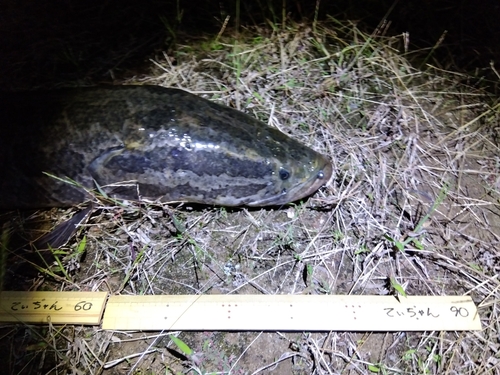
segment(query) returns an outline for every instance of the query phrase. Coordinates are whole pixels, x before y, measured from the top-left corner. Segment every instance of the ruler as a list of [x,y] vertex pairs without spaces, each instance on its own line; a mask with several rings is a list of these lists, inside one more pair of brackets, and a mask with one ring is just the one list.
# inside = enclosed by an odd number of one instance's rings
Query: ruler
[[67,324],[102,324],[102,328],[108,330],[243,330],[324,331],[422,331],[430,330],[445,331],[481,330],[480,318],[474,303],[469,296],[413,296],[396,298],[392,296],[290,295],[183,295],[111,296],[107,300],[107,293],[56,292],[0,292],[0,322],[17,322]]
[[482,329],[475,305],[469,297],[442,297],[416,296],[397,299],[391,296],[354,296],[320,295],[180,295],[176,296],[110,296],[102,324],[102,329],[119,329],[152,330],[162,329],[171,330],[272,330],[303,331],[413,331],[436,330],[469,330]]
[[5,291],[0,293],[0,322],[40,323],[65,324],[78,324],[93,325],[100,324],[108,294],[107,292],[56,292],[52,291],[44,292],[27,292]]

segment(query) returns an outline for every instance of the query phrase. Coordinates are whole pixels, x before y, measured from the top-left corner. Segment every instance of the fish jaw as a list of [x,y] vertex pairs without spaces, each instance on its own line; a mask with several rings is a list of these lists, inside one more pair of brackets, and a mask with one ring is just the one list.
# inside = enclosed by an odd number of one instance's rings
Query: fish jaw
[[321,187],[327,184],[331,179],[333,172],[333,167],[330,161],[321,155],[318,155],[318,159],[317,168],[311,173],[309,178],[296,184],[289,189],[285,191],[280,195],[276,195],[259,200],[248,202],[246,205],[250,207],[278,206],[297,201],[307,197],[313,194]]

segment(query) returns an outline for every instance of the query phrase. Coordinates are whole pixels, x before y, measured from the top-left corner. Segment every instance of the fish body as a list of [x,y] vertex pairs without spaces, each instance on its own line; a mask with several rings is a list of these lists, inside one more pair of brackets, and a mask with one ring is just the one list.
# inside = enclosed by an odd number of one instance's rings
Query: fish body
[[68,178],[88,189],[95,189],[97,184],[112,197],[134,200],[142,198],[172,202],[193,202],[212,205],[235,206],[259,206],[280,205],[309,196],[330,179],[333,167],[325,157],[275,129],[240,111],[218,104],[181,90],[156,86],[110,86],[38,92],[4,94],[0,99],[0,208],[27,208],[71,206],[89,199],[88,193],[83,189],[53,177]]

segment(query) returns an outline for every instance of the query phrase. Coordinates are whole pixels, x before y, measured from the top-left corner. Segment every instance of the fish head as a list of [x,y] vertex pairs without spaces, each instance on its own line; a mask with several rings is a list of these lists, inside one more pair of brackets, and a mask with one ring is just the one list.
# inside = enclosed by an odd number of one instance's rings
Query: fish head
[[240,127],[238,132],[227,133],[220,137],[216,147],[211,148],[215,151],[191,154],[190,167],[198,166],[189,182],[190,187],[197,186],[196,194],[200,194],[200,201],[223,206],[247,206],[251,207],[278,206],[303,199],[313,193],[328,182],[332,175],[333,169],[331,162],[324,156],[274,128],[259,123],[252,129],[252,119],[246,119],[246,127]]
[[246,203],[246,205],[251,207],[270,206],[277,206],[300,200],[311,195],[330,180],[333,172],[333,168],[331,163],[327,158],[308,147],[290,138],[284,139],[279,142],[275,140],[281,137],[274,134],[271,140],[266,147],[272,155],[262,161],[270,166],[269,172],[261,176],[266,185],[265,188],[256,191]]

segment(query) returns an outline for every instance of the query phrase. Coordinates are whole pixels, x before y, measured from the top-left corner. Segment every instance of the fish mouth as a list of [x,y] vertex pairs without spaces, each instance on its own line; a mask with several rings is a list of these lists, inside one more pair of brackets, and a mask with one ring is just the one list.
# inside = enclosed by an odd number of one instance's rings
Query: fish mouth
[[294,186],[285,193],[281,195],[271,197],[246,204],[250,207],[273,206],[278,206],[297,201],[303,198],[310,196],[322,186],[327,184],[331,178],[333,173],[333,167],[331,163],[323,157],[320,165],[314,172],[308,180]]
[[320,165],[320,166],[305,183],[298,185],[294,187],[287,193],[286,198],[289,202],[293,202],[309,196],[316,192],[319,188],[327,184],[330,180],[332,176],[333,172],[333,167],[331,163],[325,159]]

